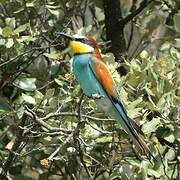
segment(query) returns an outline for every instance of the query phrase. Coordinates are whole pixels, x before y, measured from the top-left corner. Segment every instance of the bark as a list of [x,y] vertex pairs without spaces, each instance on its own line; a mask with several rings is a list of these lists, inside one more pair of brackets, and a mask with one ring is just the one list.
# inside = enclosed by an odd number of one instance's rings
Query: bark
[[104,11],[105,15],[105,21],[106,35],[107,41],[110,41],[110,47],[108,50],[108,51],[113,53],[115,57],[115,61],[119,63],[120,63],[121,66],[117,69],[121,76],[122,75],[126,75],[127,71],[123,65],[124,60],[123,55],[125,58],[127,51],[124,34],[124,29],[125,25],[129,22],[136,16],[144,10],[153,0],[143,0],[140,4],[140,6],[136,9],[134,8],[135,6],[136,1],[133,1],[133,5],[131,14],[124,18],[122,17],[120,0],[103,0]]
[[[105,15],[105,19],[106,35],[107,41],[110,41],[110,48],[107,50],[113,53],[115,57],[115,61],[119,63],[123,63],[123,60],[122,55],[126,53],[126,48],[124,35],[123,31],[124,29],[124,25],[119,23],[122,19],[120,4],[119,0],[103,0],[104,10]],[[126,72],[125,68],[120,68],[122,69],[118,69],[118,71],[121,75],[126,74]]]

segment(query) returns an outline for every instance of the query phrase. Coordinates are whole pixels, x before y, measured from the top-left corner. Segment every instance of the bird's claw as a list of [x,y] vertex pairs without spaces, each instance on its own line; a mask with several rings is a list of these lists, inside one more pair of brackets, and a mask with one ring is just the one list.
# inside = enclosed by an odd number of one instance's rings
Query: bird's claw
[[92,96],[91,97],[96,100],[96,99],[100,99],[104,97],[104,95],[96,94],[92,94]]

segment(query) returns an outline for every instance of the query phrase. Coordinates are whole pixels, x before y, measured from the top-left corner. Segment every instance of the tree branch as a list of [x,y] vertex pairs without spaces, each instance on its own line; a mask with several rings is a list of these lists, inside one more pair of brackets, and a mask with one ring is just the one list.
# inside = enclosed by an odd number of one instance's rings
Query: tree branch
[[66,129],[53,127],[48,124],[47,123],[43,121],[43,119],[37,117],[37,115],[30,109],[26,106],[25,107],[25,111],[26,109],[25,114],[28,115],[32,119],[43,127],[52,132],[56,132],[60,131],[65,133],[69,133],[73,131],[72,130],[68,130]]
[[146,0],[143,0],[140,4],[139,8],[138,8],[130,14],[129,15],[122,19],[120,19],[119,24],[121,24],[125,25],[140,13],[150,4],[155,0],[148,0],[150,1]]
[[[2,170],[0,175],[0,179],[6,179],[6,176],[9,169],[11,165],[11,164],[16,156],[17,155],[16,152],[21,145],[21,142],[22,144],[24,138],[23,133],[24,133],[24,129],[20,128],[18,128],[15,141],[13,145],[11,151],[10,149],[9,155],[4,163],[2,167]],[[28,116],[24,113],[22,117],[21,121],[19,125],[19,127],[23,127],[25,126],[25,122],[27,117]]]

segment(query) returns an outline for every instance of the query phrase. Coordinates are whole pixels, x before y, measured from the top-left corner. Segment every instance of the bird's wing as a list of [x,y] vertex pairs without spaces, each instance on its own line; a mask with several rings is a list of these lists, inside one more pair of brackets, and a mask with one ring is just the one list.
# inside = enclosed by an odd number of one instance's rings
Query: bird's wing
[[129,119],[128,121],[127,111],[126,111],[122,101],[116,87],[115,83],[109,70],[108,69],[106,64],[101,62],[101,61],[95,59],[97,58],[92,58],[90,62],[90,67],[94,73],[95,75],[95,76],[101,85],[103,89],[104,89],[108,96],[115,105],[118,104],[120,106],[118,110],[122,115],[124,120],[125,119],[130,126],[131,123]]
[[138,132],[142,132],[137,124],[130,118],[128,116],[121,99],[119,94],[117,90],[113,79],[110,72],[107,67],[105,63],[103,63],[95,58],[92,58],[90,62],[90,67],[98,81],[107,94],[111,101],[113,106],[116,108],[120,115],[124,125],[125,125],[126,130],[129,132],[135,142],[135,143],[143,153],[152,155],[149,149],[146,145],[144,141],[141,139],[137,133]]

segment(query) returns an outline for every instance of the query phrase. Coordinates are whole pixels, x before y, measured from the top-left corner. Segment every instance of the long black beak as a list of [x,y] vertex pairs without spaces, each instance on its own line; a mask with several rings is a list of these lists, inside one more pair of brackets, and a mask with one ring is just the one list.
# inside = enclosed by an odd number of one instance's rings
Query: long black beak
[[59,36],[61,36],[67,38],[69,40],[75,40],[75,38],[73,36],[60,32],[55,33]]

